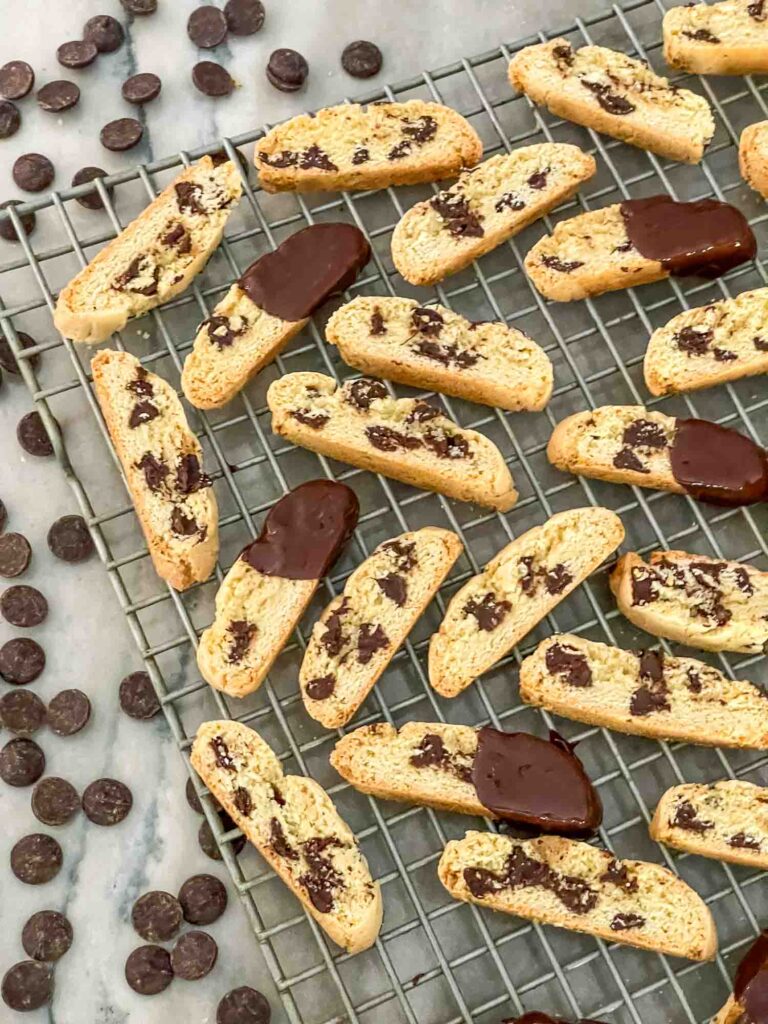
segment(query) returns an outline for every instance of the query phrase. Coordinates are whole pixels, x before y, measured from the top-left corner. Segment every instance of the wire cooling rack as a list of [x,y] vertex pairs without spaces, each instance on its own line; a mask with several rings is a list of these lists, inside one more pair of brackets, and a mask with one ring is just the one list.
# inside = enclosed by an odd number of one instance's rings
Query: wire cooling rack
[[[429,186],[351,195],[265,195],[244,165],[244,198],[218,253],[186,294],[128,327],[116,341],[175,384],[197,324],[250,261],[307,223],[343,219],[365,229],[374,250],[369,271],[352,293],[406,294],[439,301],[475,319],[507,319],[543,344],[555,364],[556,389],[546,413],[513,415],[443,398],[450,416],[491,436],[506,454],[522,497],[508,515],[485,513],[295,449],[271,435],[264,393],[276,375],[315,368],[342,378],[349,372],[322,338],[328,308],[227,409],[203,416],[190,409],[220,501],[222,552],[215,579],[177,595],[154,574],[87,376],[91,351],[56,337],[49,316],[57,290],[200,150],[135,168],[97,186],[106,210],[86,212],[74,201],[84,188],[56,192],[37,202],[38,228],[33,238],[3,249],[0,270],[0,318],[79,502],[184,756],[200,721],[229,715],[256,727],[281,755],[288,771],[306,772],[325,785],[356,832],[383,891],[386,917],[375,948],[352,959],[331,945],[250,847],[237,858],[207,799],[206,811],[292,1023],[491,1024],[529,1008],[623,1024],[706,1021],[727,997],[733,966],[768,915],[768,887],[761,873],[672,853],[649,840],[646,826],[657,799],[669,784],[726,777],[765,781],[765,755],[718,751],[628,737],[559,720],[520,704],[516,684],[516,666],[538,641],[558,629],[625,646],[644,646],[650,639],[617,614],[602,571],[567,599],[515,652],[454,701],[440,700],[427,684],[426,647],[451,593],[507,541],[564,508],[599,502],[621,513],[630,549],[677,548],[768,565],[766,507],[720,511],[680,497],[570,478],[549,467],[544,450],[552,426],[570,412],[607,403],[644,403],[668,412],[716,419],[759,439],[768,399],[763,379],[753,378],[687,397],[650,400],[642,384],[642,357],[650,331],[683,308],[767,283],[763,266],[749,264],[716,284],[669,281],[580,303],[548,306],[528,284],[521,263],[528,248],[556,219],[634,196],[666,191],[685,200],[713,195],[737,203],[750,219],[762,252],[767,227],[763,203],[739,178],[735,148],[742,126],[768,116],[762,87],[748,79],[679,79],[708,98],[716,114],[717,133],[701,166],[676,166],[554,118],[513,94],[505,79],[508,60],[528,39],[411,79],[363,99],[434,99],[459,109],[481,134],[488,154],[546,140],[576,142],[597,155],[599,171],[580,196],[434,291],[412,289],[397,276],[389,255],[390,235],[404,208],[430,194]],[[295,682],[307,634],[322,605],[342,587],[346,576],[382,539],[430,523],[460,532],[466,554],[353,723],[437,719],[540,731],[552,724],[574,741],[606,805],[600,840],[619,855],[659,860],[680,873],[708,901],[717,922],[722,950],[715,964],[691,964],[547,928],[451,901],[436,879],[436,863],[446,840],[488,823],[371,800],[339,782],[327,759],[337,734],[324,731],[304,713]],[[323,474],[352,484],[363,509],[354,539],[262,689],[242,701],[228,700],[201,681],[193,659],[197,636],[212,619],[214,592],[240,548],[257,533],[265,512],[286,489]],[[640,0],[565,30],[574,45],[596,42],[648,58],[660,69],[660,4]],[[764,659],[712,657],[721,670],[760,682]],[[231,158],[265,128],[221,143]],[[25,330],[46,341],[22,352],[16,332]]]

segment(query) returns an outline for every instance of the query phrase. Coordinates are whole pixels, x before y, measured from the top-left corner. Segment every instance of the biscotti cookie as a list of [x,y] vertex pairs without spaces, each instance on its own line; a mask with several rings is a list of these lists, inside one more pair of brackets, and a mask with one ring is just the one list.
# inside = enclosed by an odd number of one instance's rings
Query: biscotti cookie
[[340,816],[329,796],[312,778],[284,774],[280,761],[255,731],[236,721],[207,721],[199,727],[191,750],[191,762],[206,786],[272,868],[334,942],[353,954],[373,946],[382,922],[381,888],[371,877],[369,868],[352,831]]
[[568,417],[557,425],[548,442],[547,456],[552,464],[564,471],[592,478],[687,494],[696,499],[722,505],[738,506],[765,500],[768,490],[768,462],[764,449],[744,435],[709,421],[671,417],[639,406],[605,406]]
[[538,411],[546,406],[552,391],[553,371],[549,358],[537,344],[520,331],[499,322],[474,323],[440,305],[421,306],[416,300],[396,297],[359,296],[333,313],[326,327],[326,339],[337,346],[344,362],[367,374],[378,376],[422,389],[436,391],[510,411]]
[[552,234],[543,236],[526,255],[525,270],[539,292],[548,299],[566,302],[653,282],[672,276],[696,276],[715,278],[756,255],[756,240],[743,214],[732,205],[709,199],[680,203],[663,194],[641,199],[634,199],[585,213],[557,223]]
[[439,879],[453,898],[551,925],[650,950],[695,960],[712,960],[718,947],[714,922],[705,902],[683,881],[661,865],[635,860],[618,860],[606,851],[576,840],[551,835],[524,841],[503,835],[470,831],[460,840],[448,842],[438,865]]
[[156,572],[175,589],[182,590],[208,578],[214,568],[218,552],[218,509],[212,483],[203,471],[201,447],[194,432],[189,428],[182,406],[174,389],[160,377],[145,370],[136,358],[125,352],[102,350],[91,361],[95,393],[116,451]]
[[758,192],[764,197],[768,197],[768,121],[762,121],[746,126],[742,131],[739,143],[739,163],[741,175],[751,188]]
[[768,985],[768,932],[763,931],[751,945],[741,960],[736,970],[733,993],[713,1020],[713,1024],[756,1024],[764,1019],[766,992]]
[[352,718],[436,592],[462,550],[461,542],[454,532],[434,527],[426,527],[417,531],[406,532],[381,544],[349,577],[342,593],[328,605],[315,625],[302,662],[299,678],[303,701],[308,714],[328,728],[339,728]]
[[318,585],[337,558],[357,523],[359,508],[355,493],[345,485],[327,480],[316,480],[301,485],[280,499],[267,514],[260,536],[243,549],[216,594],[214,623],[202,633],[197,652],[197,663],[202,676],[211,686],[234,697],[243,697],[259,687],[312,598]]
[[768,70],[768,11],[765,7],[765,0],[723,0],[712,4],[701,3],[675,7],[667,11],[663,19],[664,59],[669,66],[701,75],[734,75],[765,74]]
[[438,632],[431,639],[429,651],[429,675],[431,685],[444,697],[454,697],[511,650],[538,622],[588,577],[623,540],[624,530],[620,518],[606,508],[586,507],[557,513],[545,523],[526,532],[506,546],[489,562],[484,571],[470,579],[452,598]]
[[350,379],[340,386],[331,378],[318,373],[300,372],[285,375],[270,386],[267,396],[274,432],[305,448],[422,488],[503,511],[512,508],[518,497],[508,468],[498,448],[481,433],[460,428],[426,401],[392,398],[382,382],[371,378]]
[[460,270],[519,232],[575,193],[582,183],[592,177],[596,169],[595,158],[568,144],[545,143],[519,148],[509,154],[498,155],[462,173],[455,185],[408,209],[393,231],[391,247],[394,265],[405,280],[415,285],[431,285]]
[[370,248],[364,235],[356,226],[343,223],[322,223],[310,226],[290,236],[273,251],[262,256],[251,264],[199,328],[192,350],[185,360],[182,376],[182,387],[188,400],[200,409],[217,408],[227,403],[306,325],[310,316],[331,295],[350,286],[370,258]]
[[644,361],[645,383],[653,395],[662,395],[705,388],[736,379],[768,372],[768,288],[761,288],[703,306],[683,311],[652,333]]
[[460,813],[512,820],[548,832],[592,832],[602,822],[602,804],[572,746],[554,732],[548,741],[524,732],[506,733],[488,726],[481,728],[443,723],[409,722],[398,730],[385,722],[363,727],[339,740],[329,760],[339,773],[357,789],[381,799],[403,801]]
[[712,784],[692,783],[672,787],[663,794],[650,825],[650,835],[657,841],[683,851],[723,861],[750,866],[764,870],[768,869],[768,789],[740,780],[727,780]]
[[240,174],[231,161],[215,164],[211,157],[206,156],[185,170],[133,221],[90,262],[59,294],[54,315],[54,323],[62,335],[77,342],[98,343],[124,328],[129,319],[141,316],[182,292],[202,269],[220,241],[229,216],[241,193]]
[[673,86],[667,79],[654,73],[645,62],[604,47],[588,45],[575,50],[565,38],[557,38],[547,42],[526,47],[514,56],[509,66],[509,78],[512,86],[558,116],[671,159],[691,163],[699,162],[716,129],[708,101],[692,92]]
[[660,650],[628,651],[570,634],[559,634],[544,640],[520,667],[520,696],[524,701],[564,717],[630,734],[714,746],[768,750],[768,704],[762,690],[750,681],[732,680],[716,669],[692,658],[672,657]]
[[620,558],[610,577],[610,584],[620,610],[629,620],[652,634],[705,650],[750,653],[766,653],[768,641],[768,574],[749,565],[675,551],[655,551],[646,562],[638,553],[630,552]]
[[345,104],[319,110],[316,115],[303,114],[275,127],[257,142],[254,159],[262,186],[267,192],[369,189],[439,180],[457,175],[462,168],[474,166],[482,157],[482,142],[467,121],[455,111],[437,103],[413,100],[403,103]]

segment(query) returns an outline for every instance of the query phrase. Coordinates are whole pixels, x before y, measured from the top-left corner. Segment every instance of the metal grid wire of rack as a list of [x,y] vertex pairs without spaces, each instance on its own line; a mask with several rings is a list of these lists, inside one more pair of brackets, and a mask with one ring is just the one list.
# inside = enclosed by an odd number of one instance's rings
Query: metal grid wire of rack
[[[296,689],[297,670],[312,622],[355,565],[382,540],[408,528],[441,524],[459,532],[466,548],[453,573],[352,724],[435,719],[539,731],[554,724],[548,716],[519,702],[515,668],[536,642],[555,631],[569,630],[630,648],[650,641],[617,613],[601,571],[572,595],[513,654],[452,702],[437,698],[425,676],[426,647],[451,593],[507,541],[564,508],[599,502],[622,514],[629,549],[679,548],[768,566],[766,507],[722,510],[695,504],[686,498],[566,477],[549,466],[544,450],[552,426],[570,412],[607,403],[632,403],[719,420],[758,439],[768,397],[759,377],[693,395],[650,401],[642,385],[642,357],[649,332],[683,308],[767,283],[763,266],[748,264],[717,283],[669,281],[572,305],[548,305],[532,290],[521,268],[524,253],[553,220],[633,196],[665,191],[685,200],[709,196],[735,201],[747,215],[764,252],[766,217],[762,201],[739,179],[735,147],[743,125],[768,117],[762,87],[748,79],[679,80],[711,100],[718,131],[701,166],[674,165],[549,116],[509,90],[507,60],[532,38],[428,73],[364,99],[431,98],[460,110],[481,134],[488,154],[547,139],[575,142],[595,153],[600,170],[580,196],[430,293],[405,286],[390,264],[389,237],[404,208],[431,193],[428,186],[340,196],[267,195],[257,190],[244,166],[244,198],[221,248],[189,292],[124,330],[119,342],[175,385],[196,325],[249,262],[304,224],[343,218],[366,231],[374,252],[369,268],[351,292],[432,297],[474,319],[504,319],[525,330],[546,348],[555,365],[555,392],[546,413],[514,415],[442,398],[451,417],[492,437],[506,454],[522,498],[508,515],[486,513],[297,450],[271,435],[264,394],[274,377],[291,370],[318,369],[342,379],[349,372],[321,336],[327,309],[227,409],[203,416],[191,410],[221,509],[221,562],[214,579],[179,595],[155,577],[90,386],[87,350],[57,338],[22,351],[17,331],[53,339],[50,312],[58,288],[196,153],[186,153],[117,175],[109,192],[99,183],[104,212],[85,212],[74,202],[82,187],[37,201],[38,228],[0,268],[0,319],[81,505],[179,747],[185,756],[197,725],[207,718],[232,716],[257,728],[283,758],[286,770],[309,773],[327,788],[356,832],[383,891],[386,918],[376,946],[353,959],[332,946],[250,847],[237,858],[207,799],[207,814],[293,1024],[418,1024],[494,1023],[528,1008],[625,1024],[705,1021],[723,1004],[733,966],[768,915],[768,887],[762,873],[671,853],[648,839],[647,823],[657,797],[671,784],[725,777],[766,781],[763,754],[719,751],[643,740],[558,720],[557,728],[573,741],[604,800],[605,820],[598,839],[618,855],[660,860],[678,872],[706,898],[718,925],[722,950],[715,964],[691,964],[547,928],[451,901],[436,879],[436,863],[446,840],[487,824],[425,809],[376,802],[341,784],[327,763],[337,733],[325,732],[305,714]],[[363,510],[355,538],[263,687],[249,698],[233,701],[211,690],[197,674],[194,655],[198,632],[212,620],[214,592],[240,548],[257,533],[265,512],[285,490],[319,474],[343,480],[355,487]],[[660,69],[661,5],[638,0],[564,31],[573,44],[600,43],[647,58]],[[759,681],[764,659],[712,657],[720,669]],[[259,129],[222,143],[229,157],[263,133]]]

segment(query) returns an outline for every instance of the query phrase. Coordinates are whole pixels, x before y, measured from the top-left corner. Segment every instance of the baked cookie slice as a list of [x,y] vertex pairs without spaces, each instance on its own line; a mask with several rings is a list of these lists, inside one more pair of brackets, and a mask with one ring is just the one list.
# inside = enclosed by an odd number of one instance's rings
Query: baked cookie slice
[[650,834],[656,841],[683,851],[714,859],[753,867],[763,870],[768,869],[768,789],[745,781],[727,780],[712,784],[694,783],[672,787],[663,794],[650,825]]
[[406,212],[394,230],[391,246],[394,265],[405,280],[415,285],[431,285],[460,270],[519,232],[571,196],[597,170],[594,158],[573,145],[545,143],[519,148],[509,154],[498,155],[461,174],[455,184],[428,200],[418,203]]
[[571,415],[557,425],[548,442],[547,457],[552,464],[563,471],[597,479],[686,494],[696,499],[720,505],[737,506],[763,501],[768,493],[768,462],[764,449],[744,435],[706,420],[678,418],[637,406],[605,406]]
[[552,391],[553,371],[549,358],[537,344],[520,331],[499,322],[474,323],[440,305],[421,306],[416,300],[396,297],[359,296],[334,312],[326,326],[326,339],[337,347],[345,363],[365,373],[421,388],[512,411],[538,411],[546,406]]
[[218,510],[212,482],[203,472],[201,447],[195,434],[188,426],[182,406],[174,389],[160,377],[149,372],[129,353],[108,349],[96,354],[91,363],[95,392],[121,466],[156,572],[176,590],[183,590],[210,577],[218,555]]
[[520,696],[524,701],[570,719],[634,735],[722,747],[768,750],[768,703],[761,688],[751,682],[731,679],[716,669],[695,659],[669,656],[660,650],[627,651],[571,634],[559,634],[544,640],[520,667]]
[[509,66],[509,79],[513,87],[558,116],[671,159],[691,163],[698,163],[715,130],[713,115],[706,100],[692,92],[672,85],[667,79],[654,73],[645,62],[601,46],[585,46],[575,50],[565,38],[557,38],[547,42],[526,47],[514,56]]
[[359,508],[354,491],[342,484],[327,480],[315,480],[301,485],[281,498],[269,511],[259,537],[244,548],[225,578],[216,595],[214,623],[201,634],[197,652],[197,663],[202,676],[211,686],[234,697],[244,697],[259,687],[312,598],[318,585],[338,557],[357,524]]
[[573,839],[550,835],[524,841],[499,834],[469,831],[461,840],[448,842],[438,865],[439,879],[453,898],[551,925],[642,948],[695,960],[711,960],[716,953],[717,939],[714,921],[705,903],[692,888],[667,869],[657,864],[634,860],[618,860],[607,851]]
[[660,395],[697,390],[740,378],[768,372],[768,288],[760,288],[701,307],[683,311],[652,333],[644,361],[645,383],[653,395]]
[[671,276],[697,276],[713,279],[756,256],[756,239],[744,215],[730,204],[710,199],[679,203],[664,194],[641,199],[631,199],[559,222],[551,235],[545,235],[532,248],[525,258],[525,270],[538,291],[548,299],[567,302],[661,280]]
[[309,715],[328,728],[337,728],[347,723],[354,715],[435,594],[462,550],[461,542],[454,532],[434,527],[404,533],[381,544],[349,577],[342,593],[330,602],[315,625],[302,662],[299,679],[304,705]]
[[377,189],[389,186],[433,181],[457,175],[464,167],[474,166],[482,156],[482,144],[477,134],[465,119],[451,108],[436,103],[413,100],[403,103],[346,104],[322,109],[313,115],[302,114],[275,127],[256,143],[254,159],[262,186],[267,192]]
[[429,651],[429,675],[431,686],[444,697],[455,697],[505,655],[573,590],[583,582],[624,539],[624,529],[618,516],[604,507],[586,507],[557,513],[545,523],[526,532],[506,546],[489,562],[484,571],[470,579],[452,598],[439,630],[431,639]]
[[279,759],[255,731],[233,720],[204,722],[198,729],[191,751],[191,763],[212,794],[304,907],[336,944],[353,954],[369,948],[375,941],[382,922],[382,902],[379,884],[374,881],[354,835],[323,788],[308,777],[284,774]]
[[655,551],[646,562],[637,552],[627,553],[619,559],[610,577],[610,585],[620,610],[629,620],[652,634],[705,650],[762,653],[768,652],[768,574],[749,565],[675,551]]
[[458,427],[435,407],[421,400],[392,398],[383,383],[370,377],[347,381],[340,385],[326,375],[308,372],[286,374],[270,386],[266,399],[272,414],[272,431],[300,446],[345,462],[446,496],[505,511],[514,505],[518,496],[504,458],[498,448],[482,434]]
[[664,59],[669,66],[701,75],[734,75],[765,74],[768,70],[768,11],[763,0],[722,0],[716,3],[679,6],[667,11],[663,19]]
[[768,932],[763,931],[748,949],[736,970],[733,993],[713,1020],[713,1024],[747,1024],[752,1021],[757,1022],[763,1020],[768,976]]
[[739,143],[739,163],[741,175],[750,187],[759,193],[764,197],[768,197],[768,121],[762,121],[746,126],[742,131]]
[[182,376],[182,387],[188,400],[198,408],[217,408],[227,403],[303,329],[311,316],[330,296],[349,287],[370,258],[370,249],[364,234],[354,225],[342,223],[322,223],[310,226],[290,236],[273,251],[262,256],[252,263],[200,326],[191,351],[185,361]]
[[220,242],[229,216],[241,193],[240,173],[231,161],[217,163],[207,155],[186,169],[133,221],[90,262],[59,294],[53,321],[62,335],[76,342],[95,343],[107,340],[111,334],[124,328],[129,319],[141,316],[182,292],[202,269]]

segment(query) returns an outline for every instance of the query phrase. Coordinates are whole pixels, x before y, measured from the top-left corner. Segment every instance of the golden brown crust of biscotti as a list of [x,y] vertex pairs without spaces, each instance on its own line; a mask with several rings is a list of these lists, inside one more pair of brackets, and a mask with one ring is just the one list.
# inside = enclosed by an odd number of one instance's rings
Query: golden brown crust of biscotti
[[393,232],[391,247],[394,265],[405,280],[415,285],[431,285],[457,272],[519,232],[572,195],[597,170],[594,158],[571,144],[544,143],[515,149],[512,153],[498,155],[461,174],[455,184],[431,199],[416,204],[405,213]]
[[436,391],[510,411],[539,411],[545,407],[551,394],[553,382],[552,364],[544,351],[521,331],[500,322],[474,323],[440,305],[420,306],[416,300],[397,297],[358,296],[335,312],[326,325],[326,339],[337,347],[345,363],[367,373],[426,390]]
[[715,746],[768,750],[768,704],[759,686],[745,680],[732,680],[711,666],[691,658],[672,657],[660,651],[639,651],[625,650],[570,634],[557,634],[543,641],[520,666],[520,696],[526,702],[567,718],[629,734]]
[[742,1019],[743,1013],[743,1008],[734,998],[732,994],[718,1013],[713,1019],[712,1024],[737,1024]]
[[[438,877],[452,897],[505,913],[639,947],[695,960],[713,960],[717,946],[717,935],[711,913],[697,893],[671,871],[657,864],[634,860],[617,861],[610,853],[581,841],[546,835],[529,841],[493,833],[467,832],[462,840],[448,842],[438,865]],[[509,869],[521,873],[526,866],[548,880],[548,884],[505,884]],[[482,872],[491,885],[496,875],[497,886],[484,895],[472,895],[465,872]],[[558,894],[558,882],[562,884],[563,899]]]
[[414,399],[392,399],[380,381],[364,378],[339,385],[331,378],[319,373],[301,372],[284,375],[270,386],[267,396],[273,431],[298,445],[364,469],[380,473],[421,488],[504,511],[512,507],[518,498],[510,472],[500,451],[488,438],[478,432],[462,429],[433,407]]
[[750,186],[764,197],[768,197],[768,120],[746,126],[741,133],[739,144],[739,163],[741,175]]
[[202,269],[221,240],[228,218],[241,193],[240,174],[231,161],[215,165],[211,157],[206,156],[186,169],[158,195],[156,199],[88,264],[59,294],[54,315],[54,323],[62,335],[78,342],[99,343],[124,327],[130,318],[140,316],[181,293]]
[[274,128],[256,144],[254,159],[265,191],[314,191],[370,189],[438,180],[457,175],[462,168],[474,166],[482,157],[482,144],[477,134],[463,117],[448,107],[432,102],[412,100],[402,103],[346,104],[322,109],[314,115],[302,114]]
[[511,85],[559,116],[673,160],[694,163],[699,161],[716,128],[707,100],[687,90],[673,87],[666,78],[657,75],[642,61],[604,47],[587,46],[574,50],[565,38],[556,39],[526,47],[514,56],[508,69]]
[[722,0],[715,3],[678,6],[667,11],[663,20],[664,58],[669,66],[701,75],[732,75],[765,74],[768,70],[768,23],[763,3],[750,0]]
[[676,849],[710,858],[764,870],[768,869],[768,789],[742,780],[725,780],[714,784],[688,783],[669,788],[662,796],[649,827],[652,838]]
[[[128,353],[107,349],[96,354],[91,363],[95,392],[123,470],[124,475],[157,574],[178,591],[209,578],[218,556],[218,511],[213,487],[201,473],[202,449],[194,433],[188,426],[182,406],[173,388],[161,378],[144,370],[138,360]],[[180,517],[180,522],[193,520],[199,529],[185,536],[172,528],[174,514]],[[158,464],[144,468],[138,463],[148,458]],[[131,427],[131,416],[143,408],[144,412]],[[154,490],[148,486],[154,472],[156,479]]]
[[619,559],[610,577],[610,585],[620,610],[630,621],[656,636],[662,636],[703,650],[765,653],[768,643],[768,574],[746,564],[726,561],[678,551],[655,551],[646,562],[638,553],[629,552]]
[[353,717],[431,600],[463,549],[456,533],[436,527],[426,527],[416,531],[409,531],[382,543],[347,579],[343,592],[328,605],[313,629],[300,669],[299,680],[303,701],[308,714],[327,728],[339,728]]
[[[334,942],[354,954],[362,951],[374,944],[382,922],[381,888],[371,877],[368,866],[354,836],[325,791],[310,778],[284,774],[277,756],[255,731],[238,722],[223,720],[203,723],[199,728],[191,751],[191,763],[213,795],[272,868]],[[314,842],[327,866],[326,878],[335,874],[342,884],[332,886],[332,906],[323,913],[313,903],[305,878],[312,875],[312,864],[305,855],[305,848]]]
[[455,697],[507,653],[553,608],[588,577],[624,539],[624,529],[618,516],[603,507],[589,507],[557,513],[541,526],[534,527],[503,548],[488,564],[484,571],[470,579],[452,598],[438,632],[431,639],[429,651],[429,676],[431,685],[444,697]]

